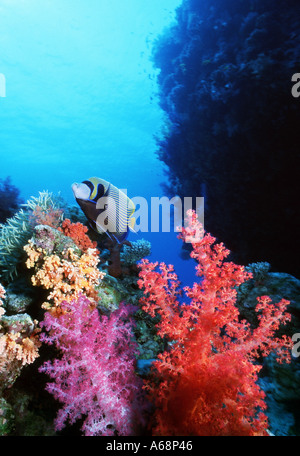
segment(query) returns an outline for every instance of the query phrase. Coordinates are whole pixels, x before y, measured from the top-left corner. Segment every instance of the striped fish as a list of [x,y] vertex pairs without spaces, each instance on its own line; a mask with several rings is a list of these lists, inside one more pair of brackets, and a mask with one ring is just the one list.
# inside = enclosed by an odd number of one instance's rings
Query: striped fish
[[112,184],[105,180],[96,177],[92,177],[80,183],[76,183],[72,184],[72,189],[77,202],[87,218],[90,225],[95,231],[101,234],[105,232],[113,242],[120,244],[125,240],[128,234],[128,229],[134,231],[135,219],[133,215],[135,211],[135,205],[127,195]]

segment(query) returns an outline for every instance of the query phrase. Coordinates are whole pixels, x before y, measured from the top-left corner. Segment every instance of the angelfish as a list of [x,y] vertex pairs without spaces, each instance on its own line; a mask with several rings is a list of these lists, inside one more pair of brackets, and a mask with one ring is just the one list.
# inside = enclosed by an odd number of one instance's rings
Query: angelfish
[[73,183],[72,188],[76,201],[87,218],[92,229],[101,234],[105,232],[113,242],[120,244],[125,241],[128,234],[128,229],[134,231],[135,219],[133,215],[135,211],[135,206],[131,199],[122,191],[106,180],[96,177],[92,177],[80,183]]

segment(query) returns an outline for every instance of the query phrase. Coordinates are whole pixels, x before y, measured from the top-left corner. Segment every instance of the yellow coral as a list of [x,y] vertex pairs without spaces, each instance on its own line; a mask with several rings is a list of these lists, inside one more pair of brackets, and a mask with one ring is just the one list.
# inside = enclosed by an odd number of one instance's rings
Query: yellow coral
[[31,240],[29,240],[27,245],[24,246],[24,250],[25,250],[28,256],[28,258],[26,261],[26,266],[29,268],[35,267],[34,266],[43,255],[42,249],[38,248],[36,248]]
[[21,333],[9,333],[1,336],[1,345],[2,352],[0,352],[0,356],[4,355],[7,361],[16,359],[21,362],[21,365],[30,364],[39,356],[38,349],[41,344],[37,335],[39,331],[37,330],[32,333],[33,334],[29,337],[22,338]]
[[38,335],[41,329],[36,328],[37,321],[33,322],[35,327],[29,336],[25,336],[18,332],[10,332],[0,335],[0,391],[11,386],[20,374],[21,370],[24,365],[33,363],[35,359],[40,355],[38,350],[41,345]]
[[19,375],[23,366],[27,364],[31,364],[39,355],[38,350],[41,344],[38,335],[40,331],[37,327],[37,321],[33,321],[33,328],[30,329],[30,335],[28,335],[28,330],[26,336],[20,332],[4,332],[8,331],[1,326],[1,318],[5,311],[2,306],[3,302],[2,299],[5,298],[5,290],[0,283],[0,327],[1,331],[0,336],[0,392],[6,388],[11,386]]
[[90,248],[80,256],[72,248],[68,248],[64,253],[64,259],[54,254],[48,255],[43,251],[35,247],[33,243],[28,243],[24,250],[27,252],[28,257],[26,264],[28,268],[35,267],[36,272],[32,277],[32,283],[36,286],[42,286],[46,289],[52,290],[47,298],[49,302],[43,303],[42,307],[54,313],[60,314],[60,303],[64,300],[70,301],[79,296],[83,292],[96,306],[99,298],[95,288],[100,282],[105,274],[97,269],[99,260],[96,249]]
[[23,339],[22,340],[22,351],[21,356],[22,364],[30,364],[39,356],[38,351],[40,344],[39,340],[38,339],[36,334],[35,336],[27,337]]

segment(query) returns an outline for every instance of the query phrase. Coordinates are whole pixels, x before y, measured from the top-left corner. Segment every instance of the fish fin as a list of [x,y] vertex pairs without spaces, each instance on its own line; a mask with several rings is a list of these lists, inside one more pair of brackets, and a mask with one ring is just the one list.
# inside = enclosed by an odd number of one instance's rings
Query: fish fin
[[122,244],[126,238],[128,234],[128,231],[122,232],[121,233],[111,232],[107,229],[103,229],[101,225],[100,225],[96,222],[94,222],[96,227],[96,231],[101,234],[105,234],[104,233],[109,237],[112,242],[117,242],[118,244]]
[[136,221],[135,217],[131,217],[128,224],[129,229],[136,234],[138,232],[134,229]]
[[92,230],[98,233],[98,231],[96,223],[90,220],[88,220],[88,224]]
[[120,233],[112,233],[108,231],[106,231],[107,236],[114,242],[116,242],[118,244],[122,244],[126,239],[128,232]]

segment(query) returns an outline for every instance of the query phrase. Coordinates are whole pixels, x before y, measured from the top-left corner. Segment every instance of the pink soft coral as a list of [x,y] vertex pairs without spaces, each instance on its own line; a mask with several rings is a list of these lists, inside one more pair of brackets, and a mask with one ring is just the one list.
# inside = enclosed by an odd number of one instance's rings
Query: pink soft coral
[[147,383],[146,388],[155,407],[153,434],[167,435],[266,435],[267,419],[263,411],[266,407],[264,400],[265,394],[256,383],[261,366],[255,360],[261,355],[266,356],[272,351],[277,352],[279,362],[290,359],[291,340],[285,337],[280,339],[273,336],[281,323],[286,323],[291,316],[284,314],[288,301],[283,300],[278,304],[271,304],[268,297],[260,298],[257,308],[259,324],[253,331],[245,320],[240,320],[236,302],[236,287],[251,277],[243,267],[224,261],[230,252],[221,244],[216,244],[214,237],[205,233],[194,212],[190,211],[188,215],[188,226],[182,229],[180,236],[185,242],[192,242],[193,249],[191,256],[197,261],[196,272],[202,279],[191,288],[186,287],[185,291],[191,303],[180,305],[178,298],[180,292],[179,283],[172,267],[164,264],[151,263],[147,260],[142,261],[139,284],[145,294],[142,299],[143,309],[153,316],[159,314],[160,320],[157,326],[159,335],[169,341],[169,347],[153,365],[152,376]]
[[81,417],[85,417],[82,429],[85,435],[133,435],[139,432],[139,426],[143,426],[143,419],[144,401],[141,381],[135,374],[135,362],[136,346],[132,339],[132,326],[129,316],[131,307],[123,305],[109,316],[99,316],[97,309],[93,308],[90,301],[82,294],[76,301],[70,302],[65,301],[61,305],[64,311],[61,316],[54,316],[50,313],[46,313],[42,326],[48,331],[50,335],[43,334],[41,339],[49,344],[54,344],[62,353],[62,358],[47,362],[39,369],[46,373],[56,381],[47,385],[47,389],[54,397],[64,404],[56,419],[56,429],[60,431],[64,427],[67,420],[72,424]]

